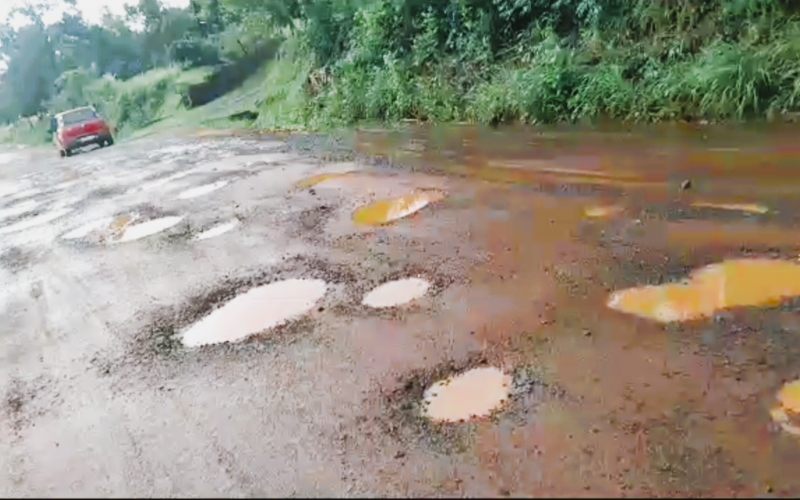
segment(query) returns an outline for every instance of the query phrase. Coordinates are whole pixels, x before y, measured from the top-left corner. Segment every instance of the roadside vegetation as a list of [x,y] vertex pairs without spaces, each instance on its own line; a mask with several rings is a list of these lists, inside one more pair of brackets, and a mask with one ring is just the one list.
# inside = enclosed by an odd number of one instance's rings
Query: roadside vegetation
[[49,5],[31,5],[17,13],[32,21],[22,29],[0,28],[0,50],[8,66],[0,81],[0,121],[10,124],[0,137],[21,142],[42,140],[47,119],[35,124],[19,117],[44,116],[79,105],[94,104],[124,135],[190,125],[229,126],[231,120],[247,126],[276,129],[322,128],[377,121],[392,122],[403,120],[546,123],[603,119],[632,121],[773,119],[800,109],[800,4],[793,0],[195,0],[186,9],[166,8],[156,0],[140,0],[123,19],[106,14],[102,26],[88,26],[66,0],[62,21],[46,27],[41,19]]

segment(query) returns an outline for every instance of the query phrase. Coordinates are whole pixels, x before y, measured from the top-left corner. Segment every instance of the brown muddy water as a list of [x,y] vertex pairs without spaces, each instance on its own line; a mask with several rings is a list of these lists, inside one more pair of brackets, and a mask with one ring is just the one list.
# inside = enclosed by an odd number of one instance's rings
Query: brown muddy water
[[[330,153],[312,136],[291,136],[283,143],[220,137],[155,150],[133,143],[67,159],[57,193],[46,187],[51,164],[29,162],[10,186],[0,217],[0,262],[10,314],[0,316],[7,372],[17,378],[0,401],[0,430],[11,429],[10,440],[0,439],[1,490],[17,497],[79,491],[147,496],[228,494],[232,496],[491,496],[800,496],[800,342],[800,151],[796,129],[759,130],[671,127],[636,130],[541,130],[413,127],[391,131],[357,131],[353,143]],[[83,201],[64,205],[65,180],[71,196],[86,191]],[[23,177],[39,167],[40,177]]]
[[[489,258],[469,269],[470,308],[451,311],[456,338],[477,344],[509,370],[533,365],[547,385],[560,387],[568,398],[539,404],[534,415],[514,420],[477,420],[472,428],[471,463],[459,462],[490,494],[511,495],[725,495],[800,495],[795,459],[800,459],[800,438],[792,434],[787,396],[776,397],[784,383],[800,376],[800,267],[800,153],[795,130],[697,129],[683,125],[642,131],[481,130],[471,127],[413,128],[397,131],[358,131],[357,152],[399,163],[400,178],[419,175],[442,179],[448,195],[429,200],[411,188],[365,199],[353,214],[354,223],[382,224],[405,235],[435,230],[445,250],[464,238]],[[502,370],[489,382],[463,380],[453,389],[455,402],[430,407],[443,421],[471,420],[458,411],[516,413],[499,405]],[[313,176],[298,187],[322,190],[333,181],[346,186],[352,173]],[[472,481],[461,476],[441,478],[447,494],[456,494]],[[368,189],[368,183],[353,180],[353,191]],[[459,399],[473,397],[474,407]],[[434,386],[444,394],[445,383]]]

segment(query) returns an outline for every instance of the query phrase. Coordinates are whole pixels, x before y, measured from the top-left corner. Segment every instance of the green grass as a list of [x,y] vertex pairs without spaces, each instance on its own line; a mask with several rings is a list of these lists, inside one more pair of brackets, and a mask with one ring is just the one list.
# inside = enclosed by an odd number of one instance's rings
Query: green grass
[[[143,137],[161,133],[170,130],[187,130],[206,127],[213,128],[251,128],[275,130],[298,130],[304,128],[304,84],[310,65],[301,65],[289,60],[276,60],[267,64],[244,82],[242,86],[205,105],[190,109],[186,109],[179,105],[179,98],[173,106],[168,100],[159,121],[130,133],[131,138]],[[253,122],[232,119],[231,116],[244,111],[254,111],[260,114]]]
[[[562,2],[503,0],[488,2],[437,2],[413,0],[377,0],[368,3],[333,0],[309,0],[316,8],[305,11],[292,30],[282,34],[284,42],[276,56],[238,88],[208,104],[187,111],[180,102],[185,87],[209,77],[210,68],[184,70],[177,66],[153,70],[123,82],[111,79],[92,79],[79,70],[62,76],[59,93],[49,107],[54,112],[84,104],[94,104],[119,130],[121,137],[142,137],[170,130],[208,127],[289,130],[347,127],[369,123],[393,125],[408,119],[434,122],[521,123],[536,124],[601,120],[636,122],[689,119],[716,121],[758,120],[800,110],[800,11],[783,0],[682,0],[678,2],[635,0],[566,0]],[[0,140],[27,142],[39,140],[41,130],[19,124],[0,132]],[[234,115],[243,111],[258,112],[256,120],[235,119]]]
[[33,124],[29,120],[25,119],[10,125],[0,128],[0,144],[19,144],[31,146],[41,145],[47,143],[50,139],[48,132],[48,124],[46,120]]

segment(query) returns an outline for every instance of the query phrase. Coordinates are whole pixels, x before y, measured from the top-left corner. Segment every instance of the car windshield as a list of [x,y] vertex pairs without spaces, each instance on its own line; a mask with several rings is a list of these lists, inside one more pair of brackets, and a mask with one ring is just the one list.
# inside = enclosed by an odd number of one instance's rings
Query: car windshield
[[93,119],[97,117],[96,113],[90,109],[80,109],[82,110],[77,110],[67,113],[62,116],[62,123],[66,125],[74,124]]

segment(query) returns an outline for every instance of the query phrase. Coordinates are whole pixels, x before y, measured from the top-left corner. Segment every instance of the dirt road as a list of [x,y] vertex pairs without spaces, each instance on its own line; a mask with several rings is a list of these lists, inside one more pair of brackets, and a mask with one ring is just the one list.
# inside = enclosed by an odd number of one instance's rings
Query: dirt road
[[[775,428],[768,411],[782,382],[798,377],[800,317],[792,301],[769,307],[726,309],[700,321],[663,324],[607,308],[609,293],[625,288],[680,279],[697,267],[739,256],[797,258],[800,242],[796,216],[800,192],[767,177],[755,190],[745,174],[716,177],[714,159],[733,154],[706,143],[702,149],[648,149],[610,160],[609,136],[567,150],[510,135],[503,144],[459,130],[441,141],[362,133],[354,146],[362,153],[393,157],[397,162],[319,156],[325,148],[303,139],[186,136],[136,141],[63,159],[10,152],[0,158],[0,493],[5,496],[83,495],[124,496],[422,496],[799,494],[800,482],[793,470],[800,442]],[[294,278],[325,280],[325,294],[308,313],[239,342],[190,347],[180,340],[186,331],[233,298],[261,285]],[[513,373],[512,399],[492,417],[451,424],[435,424],[419,413],[423,392],[435,381],[483,364]],[[356,225],[353,213],[372,202],[431,189],[444,194],[414,213],[385,225]],[[423,277],[431,283],[425,296],[403,307],[376,309],[361,304],[364,295],[384,282],[410,276]],[[691,196],[718,200],[767,204],[769,213],[686,206]],[[618,205],[594,218],[587,207]],[[680,183],[691,178],[693,188],[681,194]]]

